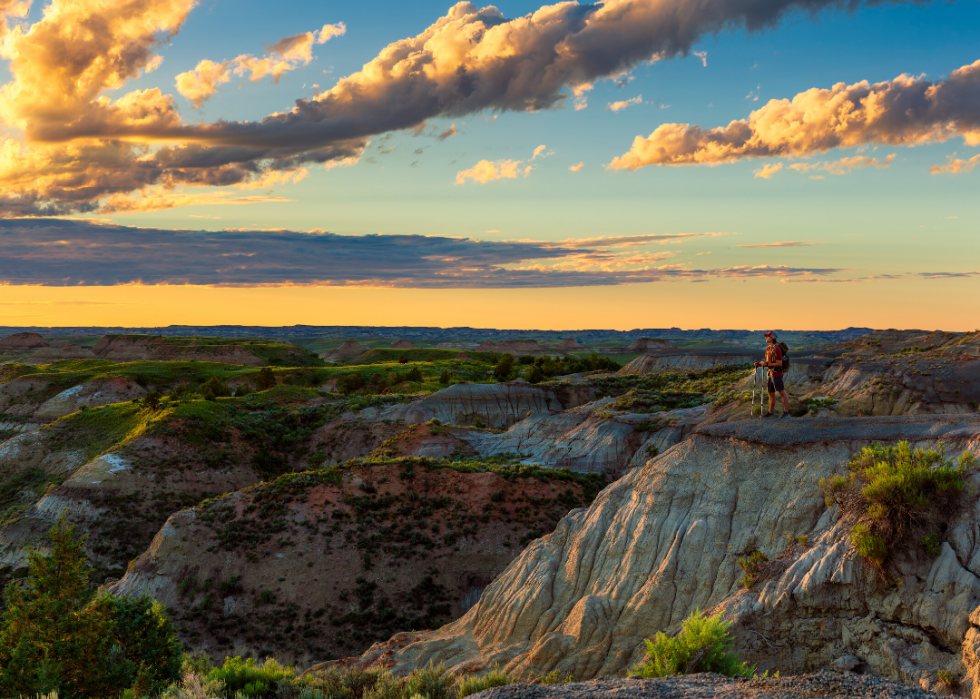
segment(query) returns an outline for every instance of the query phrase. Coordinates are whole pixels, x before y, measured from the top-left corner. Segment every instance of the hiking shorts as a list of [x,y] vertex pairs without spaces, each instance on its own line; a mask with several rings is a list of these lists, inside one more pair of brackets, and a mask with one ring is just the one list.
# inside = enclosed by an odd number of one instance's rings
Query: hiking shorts
[[784,384],[782,376],[770,376],[768,383],[768,392],[773,393],[780,392],[785,390]]

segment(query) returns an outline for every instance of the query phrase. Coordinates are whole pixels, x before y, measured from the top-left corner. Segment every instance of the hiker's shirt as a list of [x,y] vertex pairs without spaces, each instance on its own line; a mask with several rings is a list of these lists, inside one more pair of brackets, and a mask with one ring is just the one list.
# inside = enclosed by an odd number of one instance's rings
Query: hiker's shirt
[[781,348],[777,345],[769,345],[766,350],[766,364],[778,363],[779,369],[769,367],[769,375],[775,378],[782,377],[783,373],[781,370],[783,358],[783,354]]

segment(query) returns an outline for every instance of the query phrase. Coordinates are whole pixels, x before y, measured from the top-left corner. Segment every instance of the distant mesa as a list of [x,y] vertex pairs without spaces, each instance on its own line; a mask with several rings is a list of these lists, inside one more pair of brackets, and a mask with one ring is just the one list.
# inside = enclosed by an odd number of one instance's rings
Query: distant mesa
[[464,352],[460,352],[459,354],[455,355],[454,359],[461,360],[469,360],[472,358],[468,354]]
[[536,354],[544,354],[549,351],[537,341],[533,340],[519,340],[507,340],[497,343],[483,342],[477,347],[477,351],[482,352],[493,352],[508,353],[517,355]]
[[653,338],[638,338],[628,346],[627,351],[632,352],[642,352],[650,350],[668,350],[675,349],[675,346],[665,340]]
[[404,339],[400,339],[391,344],[391,349],[397,349],[406,350],[417,349],[416,345],[409,341]]
[[583,350],[586,348],[574,338],[567,338],[562,340],[559,346],[559,351],[564,353]]
[[44,340],[40,334],[32,332],[24,332],[11,335],[0,341],[0,351],[30,349],[46,348],[50,346],[48,342]]
[[346,342],[337,349],[325,355],[324,360],[332,362],[348,361],[356,358],[370,350],[368,348],[353,340]]

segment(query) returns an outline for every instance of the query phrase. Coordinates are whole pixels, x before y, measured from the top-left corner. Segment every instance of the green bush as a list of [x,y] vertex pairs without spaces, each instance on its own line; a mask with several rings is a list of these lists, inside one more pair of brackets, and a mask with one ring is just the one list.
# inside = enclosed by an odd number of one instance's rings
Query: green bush
[[649,678],[703,672],[714,672],[725,676],[751,678],[754,673],[754,667],[740,661],[737,655],[731,652],[734,646],[729,633],[730,623],[722,620],[720,616],[708,617],[701,614],[700,610],[695,610],[683,623],[681,632],[675,637],[668,637],[659,631],[654,640],[646,640],[647,654],[645,660],[628,674],[634,676]]
[[232,392],[227,382],[223,381],[216,377],[211,377],[202,385],[198,391],[202,397],[209,400],[213,400],[219,397],[230,397]]
[[270,367],[264,367],[258,373],[256,379],[256,387],[258,391],[264,391],[276,386],[276,380],[274,372]]
[[451,374],[447,369],[443,369],[440,374],[439,383],[443,385],[447,385],[451,379]]
[[537,384],[545,379],[543,372],[536,366],[532,366],[526,371],[525,379],[532,384]]
[[828,506],[839,505],[844,515],[855,515],[858,521],[851,531],[851,541],[860,556],[874,565],[881,574],[899,542],[907,542],[934,556],[939,554],[941,543],[940,533],[962,505],[962,494],[966,486],[966,477],[976,471],[976,457],[966,451],[955,461],[948,461],[942,451],[914,449],[905,441],[892,448],[874,443],[863,449],[850,461],[848,475],[836,475],[820,481]]
[[239,693],[250,699],[271,696],[278,683],[293,680],[295,676],[294,669],[280,665],[274,658],[267,658],[263,664],[259,666],[252,657],[245,660],[239,657],[227,657],[222,667],[212,669],[207,676],[208,681],[223,683],[228,696],[234,697]]
[[745,572],[739,583],[746,589],[750,589],[760,577],[763,568],[768,561],[767,557],[761,551],[755,551],[747,557],[739,558],[736,563]]
[[481,676],[472,675],[461,678],[456,684],[456,694],[461,699],[472,694],[492,688],[496,687],[505,686],[511,683],[511,678],[497,667],[496,667],[486,674]]
[[505,382],[513,379],[515,373],[514,364],[514,357],[509,354],[503,354],[494,369],[494,378],[499,382]]
[[415,670],[409,677],[405,687],[407,697],[419,695],[428,699],[453,699],[455,678],[441,663],[437,665],[433,662],[427,667]]

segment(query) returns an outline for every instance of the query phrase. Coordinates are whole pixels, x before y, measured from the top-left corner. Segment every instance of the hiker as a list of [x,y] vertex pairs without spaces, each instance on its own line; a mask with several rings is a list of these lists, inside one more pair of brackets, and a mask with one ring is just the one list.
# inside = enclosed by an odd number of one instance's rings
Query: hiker
[[789,418],[789,402],[787,393],[784,386],[783,377],[783,370],[788,362],[785,361],[785,344],[779,343],[775,331],[765,333],[767,344],[764,361],[754,363],[756,367],[764,367],[768,369],[769,376],[768,380],[769,410],[763,417],[774,417],[775,400],[777,390],[782,398],[783,409],[782,418]]

